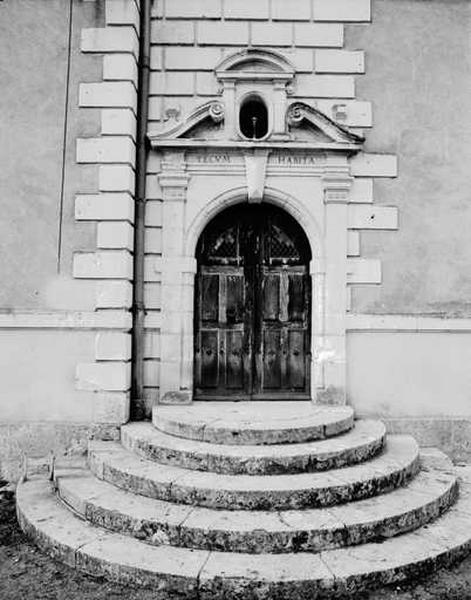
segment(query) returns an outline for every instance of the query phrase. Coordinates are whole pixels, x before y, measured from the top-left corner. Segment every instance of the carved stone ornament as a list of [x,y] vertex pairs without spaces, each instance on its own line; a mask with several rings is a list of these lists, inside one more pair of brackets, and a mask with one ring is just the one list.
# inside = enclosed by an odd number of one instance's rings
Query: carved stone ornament
[[268,150],[260,149],[254,149],[251,151],[247,151],[244,156],[246,168],[247,191],[248,201],[250,203],[259,203],[263,201],[266,175],[266,169],[268,158]]
[[223,104],[217,100],[212,100],[198,107],[182,122],[169,128],[157,133],[149,133],[150,142],[157,142],[160,140],[175,140],[183,137],[194,129],[201,125],[208,120],[213,123],[220,124],[224,119],[225,113]]
[[226,127],[228,118],[233,120],[233,116],[229,116],[223,102],[215,99],[200,106],[181,122],[176,124],[173,122],[171,126],[162,131],[149,133],[149,139],[153,147],[181,148],[190,147],[246,148],[323,150],[342,150],[350,153],[359,151],[364,141],[363,137],[350,131],[327,116],[319,110],[302,102],[291,103],[284,113],[280,115],[282,136],[275,135],[273,131],[263,140],[242,138],[230,134]]
[[280,79],[287,82],[292,80],[295,74],[294,68],[289,61],[280,54],[273,51],[257,49],[246,49],[223,59],[215,68],[218,81],[225,80],[272,80]]
[[361,144],[365,141],[362,136],[352,133],[346,128],[340,125],[328,117],[323,113],[317,109],[312,107],[305,103],[301,102],[295,102],[289,106],[287,113],[287,123],[289,127],[299,128],[306,123],[318,129],[328,138],[335,142],[344,143]]

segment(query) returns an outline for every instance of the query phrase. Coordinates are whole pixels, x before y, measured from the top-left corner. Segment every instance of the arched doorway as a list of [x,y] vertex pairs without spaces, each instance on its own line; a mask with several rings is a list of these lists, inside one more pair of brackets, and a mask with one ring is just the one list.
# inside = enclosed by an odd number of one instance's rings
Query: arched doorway
[[197,244],[196,258],[198,263],[195,293],[195,399],[305,399],[310,397],[310,333],[311,289],[309,273],[311,254],[307,238],[298,223],[285,211],[269,204],[251,205],[245,203],[227,209],[217,215],[204,229]]

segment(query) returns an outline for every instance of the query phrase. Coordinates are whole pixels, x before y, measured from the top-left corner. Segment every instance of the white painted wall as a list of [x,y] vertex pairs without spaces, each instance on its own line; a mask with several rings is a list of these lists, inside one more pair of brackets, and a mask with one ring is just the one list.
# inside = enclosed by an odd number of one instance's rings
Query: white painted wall
[[347,391],[349,403],[353,405],[358,415],[373,414],[388,418],[407,417],[411,418],[471,416],[471,332],[351,332],[347,334]]
[[2,421],[26,422],[37,421],[92,422],[94,410],[94,396],[93,392],[75,390],[75,370],[78,362],[91,362],[95,358],[93,354],[95,331],[49,330],[24,330],[2,330],[0,337],[0,380],[2,384],[0,388],[0,401]]

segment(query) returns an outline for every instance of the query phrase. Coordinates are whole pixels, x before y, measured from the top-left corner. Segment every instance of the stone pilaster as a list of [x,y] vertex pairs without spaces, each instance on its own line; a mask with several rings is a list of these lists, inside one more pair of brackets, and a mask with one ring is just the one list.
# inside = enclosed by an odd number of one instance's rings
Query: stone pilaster
[[329,165],[322,178],[324,190],[325,222],[325,240],[324,247],[325,273],[324,312],[323,332],[318,343],[316,361],[322,376],[323,387],[317,390],[316,398],[322,402],[341,404],[346,402],[346,316],[347,294],[347,240],[348,218],[347,203],[352,180],[348,173],[348,166],[344,164]]
[[196,262],[194,258],[187,259],[184,255],[184,224],[186,195],[189,178],[185,171],[184,154],[180,152],[168,152],[163,155],[162,170],[158,178],[162,193],[162,257],[156,270],[161,269],[161,354],[160,377],[160,402],[165,403],[181,403],[192,402],[192,369],[193,295],[194,275],[196,271]]

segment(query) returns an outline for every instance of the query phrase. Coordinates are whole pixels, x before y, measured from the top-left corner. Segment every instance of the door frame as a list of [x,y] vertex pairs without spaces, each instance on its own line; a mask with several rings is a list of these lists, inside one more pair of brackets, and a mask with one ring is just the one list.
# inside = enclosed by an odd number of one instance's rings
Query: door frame
[[[256,215],[250,215],[250,204],[238,203],[220,211],[206,225],[199,237],[196,252],[197,270],[195,284],[194,307],[194,394],[197,400],[306,400],[311,398],[310,384],[311,380],[311,333],[312,293],[309,269],[312,258],[310,244],[301,225],[283,208],[262,201]],[[249,340],[251,352],[243,357],[244,384],[241,389],[220,388],[213,390],[204,388],[198,389],[198,368],[202,368],[199,336],[208,331],[218,330],[216,353],[227,353],[225,332],[233,330],[230,323],[221,322],[221,283],[219,278],[216,306],[218,315],[217,322],[203,324],[201,313],[203,277],[217,274],[220,279],[234,270],[243,274],[245,303],[250,299],[251,310],[246,314],[236,329],[243,331],[243,348]],[[263,389],[264,357],[264,299],[264,273],[273,272],[281,275],[284,270],[288,273],[301,275],[303,279],[303,317],[301,327],[299,320],[276,320],[275,330],[301,331],[304,340],[303,361],[304,390],[284,389]],[[253,254],[245,248],[235,259],[238,264],[213,264],[206,262],[203,235],[212,233],[211,226],[223,231],[237,221],[244,227],[252,222],[255,217],[257,235],[264,234],[263,248],[257,263],[245,262]],[[270,233],[269,224],[283,228],[287,234],[291,231],[293,243],[297,239],[297,249],[299,253],[299,262],[282,265],[265,263],[271,244],[266,246]],[[290,361],[280,355],[280,384],[286,383],[287,361],[283,370],[283,360]],[[222,375],[222,366],[217,357],[217,381]],[[286,227],[284,223],[288,218],[293,223]],[[268,329],[273,330],[273,322]],[[224,216],[230,210],[234,211]],[[224,221],[218,221],[223,216]]]
[[[161,170],[157,177],[161,192],[162,256],[152,259],[150,281],[159,281],[161,297],[161,310],[150,326],[160,330],[160,403],[191,402],[193,398],[193,354],[194,288],[196,269],[195,251],[198,238],[206,225],[217,213],[233,204],[247,201],[247,187],[244,182],[245,170],[242,153],[234,150],[228,165],[198,163],[182,149],[163,149],[161,159]],[[313,257],[310,266],[313,293],[311,320],[311,400],[343,405],[346,401],[346,336],[348,283],[347,244],[349,194],[353,179],[350,175],[348,156],[343,153],[325,152],[303,166],[299,176],[291,171],[292,167],[277,161],[272,172],[281,175],[281,180],[270,175],[264,187],[264,200],[285,209],[302,227],[310,244]],[[297,188],[297,197],[290,192]],[[215,179],[210,178],[214,170]]]

